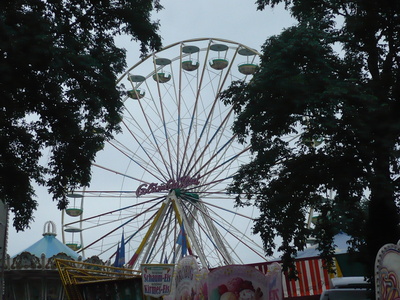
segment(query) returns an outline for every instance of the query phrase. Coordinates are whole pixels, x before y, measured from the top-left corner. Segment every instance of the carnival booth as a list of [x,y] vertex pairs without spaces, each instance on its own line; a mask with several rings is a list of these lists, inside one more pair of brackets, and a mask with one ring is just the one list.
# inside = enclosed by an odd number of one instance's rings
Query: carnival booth
[[[57,259],[62,259],[72,264],[83,263],[80,255],[71,249],[56,238],[56,227],[53,221],[49,221],[44,224],[43,237],[35,243],[14,256],[6,255],[3,266],[4,270],[4,300],[31,300],[35,299],[58,300],[68,299],[63,287],[57,267]],[[84,260],[88,264],[105,265],[98,257],[92,257]]]

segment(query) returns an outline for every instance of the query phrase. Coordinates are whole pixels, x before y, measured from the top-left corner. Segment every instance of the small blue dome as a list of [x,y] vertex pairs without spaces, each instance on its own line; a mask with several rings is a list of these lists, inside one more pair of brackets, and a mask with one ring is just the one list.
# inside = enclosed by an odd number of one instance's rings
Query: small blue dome
[[78,260],[79,254],[71,249],[56,238],[56,234],[55,225],[53,221],[49,221],[45,223],[44,228],[43,238],[21,252],[28,252],[40,258],[43,253],[48,258],[60,253],[64,253],[71,257],[75,260]]

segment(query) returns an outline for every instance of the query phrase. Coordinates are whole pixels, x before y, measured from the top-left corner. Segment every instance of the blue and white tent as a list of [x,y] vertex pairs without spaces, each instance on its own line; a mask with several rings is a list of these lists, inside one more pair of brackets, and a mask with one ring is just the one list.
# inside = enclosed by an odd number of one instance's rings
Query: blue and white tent
[[60,253],[64,253],[69,256],[75,260],[79,260],[78,259],[80,255],[64,244],[56,238],[56,234],[55,225],[52,221],[45,222],[44,228],[43,237],[38,241],[33,244],[21,252],[15,255],[14,257],[18,255],[23,252],[28,252],[40,258],[43,253],[48,258]]

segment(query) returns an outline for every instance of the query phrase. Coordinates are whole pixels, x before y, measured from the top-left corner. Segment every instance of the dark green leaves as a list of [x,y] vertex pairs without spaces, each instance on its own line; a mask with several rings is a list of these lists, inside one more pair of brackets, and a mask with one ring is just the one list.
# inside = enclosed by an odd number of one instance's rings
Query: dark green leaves
[[[120,87],[116,86],[117,77],[125,68],[125,50],[117,48],[114,42],[115,35],[121,33],[131,35],[133,39],[140,42],[143,56],[148,50],[158,49],[161,45],[160,38],[157,34],[158,23],[150,20],[151,10],[160,8],[159,2],[149,0],[127,1],[64,1],[60,0],[44,1],[37,0],[15,1],[4,0],[0,5],[0,88],[1,92],[0,129],[0,169],[2,174],[11,174],[0,178],[0,193],[14,213],[14,225],[18,231],[28,227],[37,204],[34,199],[33,182],[47,185],[59,207],[63,208],[67,204],[65,197],[67,189],[85,186],[90,182],[90,166],[97,152],[119,127],[122,105]],[[47,161],[41,162],[42,153],[49,153]]]
[[[302,250],[308,237],[315,237],[324,257],[331,258],[334,252],[333,236],[342,230],[353,237],[352,244],[358,250],[363,249],[362,255],[373,265],[377,249],[386,243],[396,243],[399,237],[398,196],[400,119],[398,115],[400,99],[399,84],[400,41],[398,35],[400,23],[400,6],[397,2],[313,0],[281,1],[257,1],[259,9],[283,3],[300,23],[268,39],[264,45],[260,69],[249,84],[236,83],[221,95],[225,103],[233,106],[237,115],[233,128],[242,142],[249,142],[254,155],[253,160],[241,168],[230,188],[231,192],[237,194],[238,204],[256,204],[261,210],[262,214],[254,229],[262,235],[267,254],[271,254],[274,248],[282,251],[286,266],[290,268],[290,263],[297,250]],[[320,222],[307,229],[308,214],[311,208],[320,216]],[[275,245],[277,235],[283,239],[282,245]],[[362,247],[368,244],[368,252]]]

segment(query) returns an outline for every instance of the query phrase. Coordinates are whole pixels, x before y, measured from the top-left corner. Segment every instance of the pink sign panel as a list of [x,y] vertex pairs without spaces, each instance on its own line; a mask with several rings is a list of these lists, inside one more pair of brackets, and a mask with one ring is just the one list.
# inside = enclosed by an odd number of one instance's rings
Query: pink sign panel
[[269,292],[267,278],[263,273],[251,266],[237,265],[233,265],[229,266],[221,267],[210,272],[208,276],[208,300],[265,300],[269,299]]

